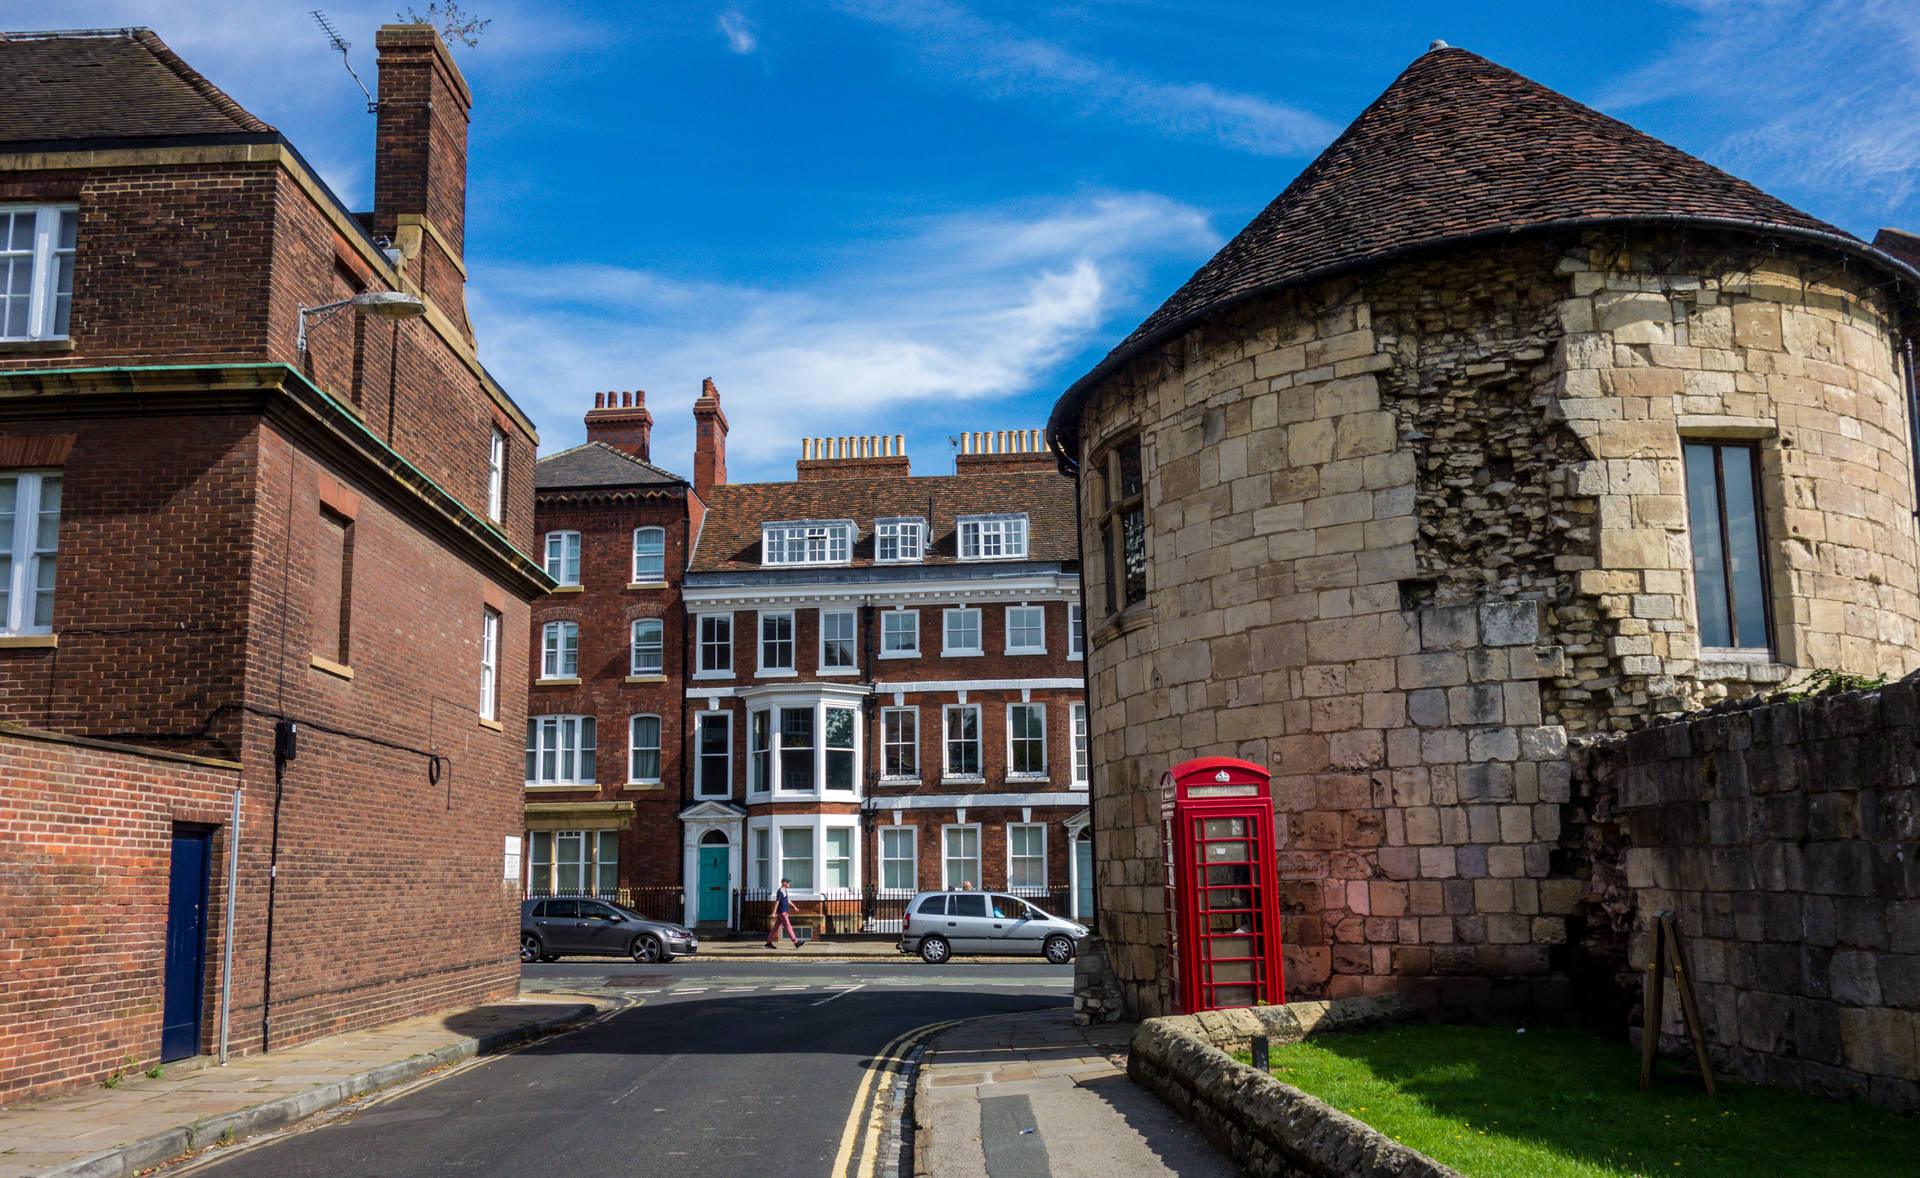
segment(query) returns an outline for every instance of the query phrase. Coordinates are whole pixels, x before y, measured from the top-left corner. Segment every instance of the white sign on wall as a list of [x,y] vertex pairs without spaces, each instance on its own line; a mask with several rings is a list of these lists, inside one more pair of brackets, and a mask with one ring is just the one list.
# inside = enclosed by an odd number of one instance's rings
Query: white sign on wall
[[521,836],[516,835],[507,835],[504,842],[504,854],[503,881],[518,884],[521,876],[522,844]]

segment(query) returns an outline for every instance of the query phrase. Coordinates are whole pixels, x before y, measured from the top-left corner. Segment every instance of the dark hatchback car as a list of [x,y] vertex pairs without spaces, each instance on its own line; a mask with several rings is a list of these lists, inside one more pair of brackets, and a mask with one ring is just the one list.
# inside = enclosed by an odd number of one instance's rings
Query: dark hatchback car
[[698,939],[681,925],[652,920],[618,905],[590,898],[528,899],[522,905],[521,961],[551,961],[566,955],[628,956],[640,963],[664,962],[698,953]]

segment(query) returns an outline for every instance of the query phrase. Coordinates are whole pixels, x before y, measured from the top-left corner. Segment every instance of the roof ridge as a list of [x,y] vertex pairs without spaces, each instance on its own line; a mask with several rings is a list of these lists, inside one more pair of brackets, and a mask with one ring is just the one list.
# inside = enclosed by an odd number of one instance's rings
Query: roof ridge
[[180,79],[243,129],[251,131],[273,132],[277,129],[256,117],[181,58],[149,27],[133,27],[130,37],[145,48]]

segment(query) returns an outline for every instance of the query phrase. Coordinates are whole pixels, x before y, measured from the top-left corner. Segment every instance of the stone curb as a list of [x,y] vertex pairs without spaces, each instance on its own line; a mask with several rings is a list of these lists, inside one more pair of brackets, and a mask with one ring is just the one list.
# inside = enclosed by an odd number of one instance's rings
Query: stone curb
[[1411,1003],[1396,994],[1387,996],[1216,1011],[1143,1021],[1130,1044],[1128,1075],[1194,1124],[1217,1146],[1257,1178],[1460,1178],[1459,1174],[1303,1092],[1232,1058],[1228,1051],[1244,1050],[1253,1034],[1265,1034],[1277,1045],[1315,1036],[1359,1031],[1419,1017]]
[[168,1162],[194,1150],[218,1143],[226,1133],[230,1142],[286,1127],[362,1095],[416,1078],[442,1067],[501,1049],[579,1021],[605,1008],[593,1003],[582,1003],[571,1013],[475,1037],[464,1037],[437,1050],[368,1069],[347,1078],[231,1112],[210,1116],[41,1171],[35,1178],[122,1178]]

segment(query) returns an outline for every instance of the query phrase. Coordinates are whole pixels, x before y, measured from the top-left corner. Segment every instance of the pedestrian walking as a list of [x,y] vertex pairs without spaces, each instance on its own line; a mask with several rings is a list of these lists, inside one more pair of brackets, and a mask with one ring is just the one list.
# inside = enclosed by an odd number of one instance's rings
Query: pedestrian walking
[[775,912],[770,925],[765,946],[771,948],[778,948],[778,936],[782,930],[795,949],[799,948],[799,942],[794,930],[790,916],[793,906],[789,889],[790,879],[783,877],[775,897]]

